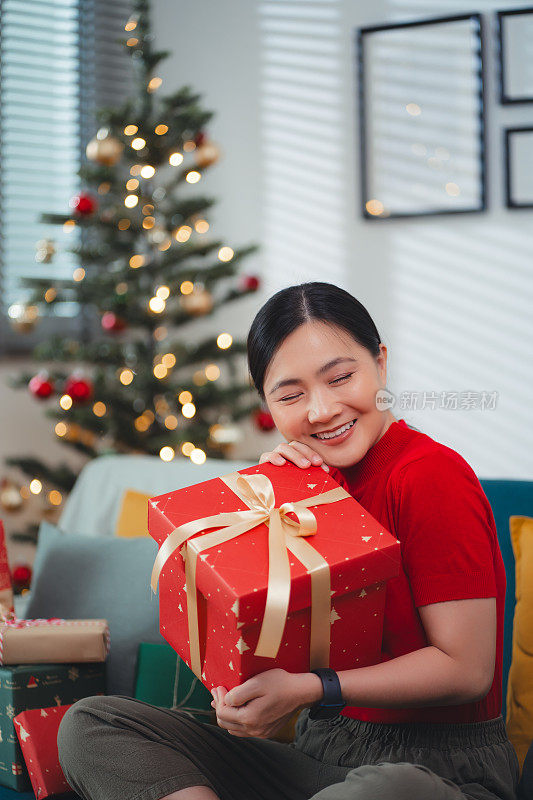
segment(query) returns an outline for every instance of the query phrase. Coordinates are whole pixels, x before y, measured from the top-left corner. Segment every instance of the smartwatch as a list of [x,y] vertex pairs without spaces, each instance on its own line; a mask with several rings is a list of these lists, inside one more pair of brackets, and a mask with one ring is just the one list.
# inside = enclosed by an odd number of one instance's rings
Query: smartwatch
[[318,675],[322,682],[324,694],[322,700],[311,706],[309,714],[309,719],[326,719],[331,718],[339,714],[346,705],[342,697],[340,682],[337,674],[332,668],[318,668],[310,671]]

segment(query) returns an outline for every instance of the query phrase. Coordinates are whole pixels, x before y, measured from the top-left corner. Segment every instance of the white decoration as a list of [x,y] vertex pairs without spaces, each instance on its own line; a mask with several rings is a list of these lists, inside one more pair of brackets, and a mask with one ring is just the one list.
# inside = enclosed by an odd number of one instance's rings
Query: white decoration
[[332,624],[337,620],[341,619],[341,618],[333,607],[331,608],[330,619],[330,624]]
[[239,651],[241,655],[246,650],[251,649],[248,647],[241,635],[241,637],[238,642],[237,641],[236,647]]
[[232,661],[230,661],[229,664],[229,668],[234,671],[234,667],[232,663]]
[[18,725],[20,730],[20,735],[21,739],[25,742],[30,736],[29,732],[25,730],[23,726],[19,721],[15,720],[14,721],[15,725]]
[[231,608],[231,610],[235,615],[237,618],[239,615],[239,599],[237,598]]
[[367,594],[365,590],[363,588],[359,595],[359,597],[364,598]]
[[364,542],[368,542],[371,538],[371,536],[363,536],[361,537]]

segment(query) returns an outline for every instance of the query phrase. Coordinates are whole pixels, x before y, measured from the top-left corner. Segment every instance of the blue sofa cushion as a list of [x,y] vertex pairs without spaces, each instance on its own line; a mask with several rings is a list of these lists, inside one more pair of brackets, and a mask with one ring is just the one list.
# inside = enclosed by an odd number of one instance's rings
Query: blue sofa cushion
[[129,538],[86,537],[64,534],[49,523],[43,522],[40,529],[31,590],[31,599],[25,613],[25,618],[105,618],[109,623],[111,646],[107,662],[107,694],[133,695],[138,644],[142,641],[161,644],[166,642],[159,632],[159,601],[151,592],[150,579],[153,563],[158,551],[157,543],[149,537]]

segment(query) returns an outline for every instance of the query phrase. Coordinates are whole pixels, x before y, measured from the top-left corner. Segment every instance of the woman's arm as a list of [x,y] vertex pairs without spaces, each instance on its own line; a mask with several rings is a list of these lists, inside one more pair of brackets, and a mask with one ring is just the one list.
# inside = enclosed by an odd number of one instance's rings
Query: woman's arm
[[[496,597],[436,603],[418,608],[429,646],[379,664],[338,672],[343,698],[348,705],[358,707],[407,707],[453,705],[481,700],[490,690],[494,675],[496,644]],[[302,674],[302,692],[304,705],[311,705],[323,697],[321,680],[313,673]]]

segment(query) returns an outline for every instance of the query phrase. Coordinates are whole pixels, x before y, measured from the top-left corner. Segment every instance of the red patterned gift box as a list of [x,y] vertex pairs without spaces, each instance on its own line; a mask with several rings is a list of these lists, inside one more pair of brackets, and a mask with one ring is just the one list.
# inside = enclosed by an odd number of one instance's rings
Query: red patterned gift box
[[14,726],[18,736],[33,789],[37,800],[53,795],[68,792],[71,788],[64,777],[58,758],[57,736],[60,723],[70,705],[64,705],[40,709],[25,710],[13,718]]
[[11,582],[11,575],[8,562],[5,540],[5,535],[2,521],[0,519],[0,614],[10,614],[13,610],[13,594]]
[[330,476],[317,466],[304,470],[289,463],[279,467],[268,462],[154,498],[149,502],[149,531],[160,547],[152,574],[153,591],[159,581],[161,634],[209,689],[222,684],[229,690],[253,675],[277,667],[294,673],[328,665],[339,671],[380,661],[386,581],[399,573],[400,543]]

